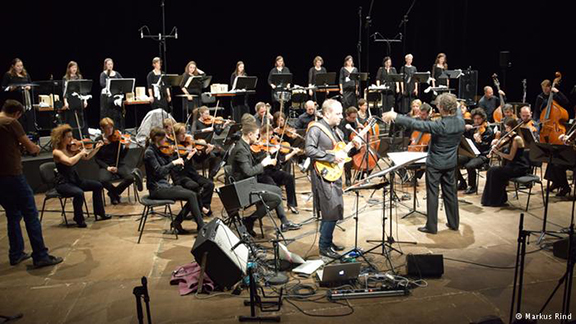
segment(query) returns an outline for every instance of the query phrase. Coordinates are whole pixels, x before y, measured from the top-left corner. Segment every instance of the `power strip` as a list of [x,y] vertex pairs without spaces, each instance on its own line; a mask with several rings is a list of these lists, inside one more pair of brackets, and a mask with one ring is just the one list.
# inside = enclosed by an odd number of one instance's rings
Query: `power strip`
[[401,296],[405,296],[409,294],[409,289],[391,289],[381,288],[379,289],[350,289],[330,290],[326,293],[329,300],[355,299],[364,298],[378,297]]

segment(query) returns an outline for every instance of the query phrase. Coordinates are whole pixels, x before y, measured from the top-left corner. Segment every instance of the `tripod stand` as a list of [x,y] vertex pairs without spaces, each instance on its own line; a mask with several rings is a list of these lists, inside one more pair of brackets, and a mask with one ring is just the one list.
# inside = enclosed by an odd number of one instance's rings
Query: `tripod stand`
[[151,318],[149,302],[150,300],[148,293],[147,284],[147,277],[141,277],[142,286],[138,286],[133,289],[133,293],[136,299],[137,317],[139,323],[144,323],[143,318],[142,300],[144,300],[146,309],[147,321],[148,323],[152,323]]

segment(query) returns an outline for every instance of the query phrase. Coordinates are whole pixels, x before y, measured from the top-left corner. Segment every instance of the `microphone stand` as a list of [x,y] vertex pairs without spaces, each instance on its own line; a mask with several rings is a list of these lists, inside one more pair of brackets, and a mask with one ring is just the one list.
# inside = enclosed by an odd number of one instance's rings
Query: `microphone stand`
[[358,59],[357,57],[358,63],[358,71],[361,71],[361,63],[362,43],[362,7],[359,7],[358,9],[359,27],[358,34],[357,53]]
[[[416,2],[416,0],[413,0],[412,4],[411,5],[408,10],[403,17],[398,27],[398,28],[402,28],[403,26],[403,34],[404,38],[407,38],[407,29],[408,17]],[[404,39],[403,46],[403,53],[405,56],[406,52],[406,43],[407,43],[406,39]]]
[[[159,48],[159,55],[163,63],[164,69],[166,71],[168,71],[167,58],[167,39],[171,38],[178,39],[178,32],[177,27],[173,27],[173,28],[170,34],[166,34],[166,28],[165,5],[165,0],[162,0],[160,5],[162,14],[162,33],[155,35],[150,34],[149,28],[147,26],[143,26],[139,29],[141,38],[143,39],[145,38],[154,40],[158,42]],[[144,29],[147,29],[148,34],[144,35]]]

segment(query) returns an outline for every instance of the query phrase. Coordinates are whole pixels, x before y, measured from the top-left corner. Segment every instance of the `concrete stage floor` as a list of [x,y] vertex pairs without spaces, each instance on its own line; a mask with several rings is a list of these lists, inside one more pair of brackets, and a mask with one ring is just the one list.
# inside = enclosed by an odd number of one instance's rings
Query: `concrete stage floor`
[[[236,323],[238,315],[249,315],[249,308],[242,305],[248,294],[245,290],[240,297],[228,293],[201,299],[194,296],[179,296],[177,287],[168,285],[171,273],[178,266],[194,260],[190,252],[196,235],[180,236],[179,240],[162,232],[169,227],[168,220],[155,216],[148,222],[141,244],[137,244],[137,216],[125,217],[94,223],[92,218],[88,219],[88,228],[63,227],[59,213],[49,213],[44,216],[43,226],[45,241],[52,254],[64,257],[64,262],[54,267],[34,270],[30,260],[13,267],[8,264],[8,240],[5,229],[6,217],[0,218],[0,315],[25,314],[20,323],[136,323],[135,299],[131,289],[139,284],[142,276],[148,276],[153,323]],[[443,278],[427,280],[427,287],[414,289],[409,296],[349,300],[354,312],[350,316],[325,318],[305,316],[287,301],[279,313],[285,323],[467,323],[487,315],[496,315],[507,321],[512,289],[517,242],[519,215],[526,202],[526,194],[520,194],[520,200],[511,199],[511,206],[504,208],[485,208],[480,205],[480,195],[465,195],[460,191],[461,226],[458,233],[445,228],[444,210],[440,210],[439,231],[438,235],[426,235],[416,230],[426,221],[423,216],[413,215],[405,219],[399,219],[409,209],[400,206],[392,216],[399,224],[394,224],[394,236],[397,240],[418,241],[417,245],[394,245],[405,253],[437,253],[445,255]],[[525,278],[523,312],[537,313],[565,271],[566,262],[553,256],[551,251],[539,250],[533,235],[527,248]],[[360,205],[366,209],[360,216],[359,245],[366,249],[373,246],[365,240],[381,238],[382,206],[366,204],[370,192],[364,192]],[[569,225],[571,201],[550,196],[549,230],[558,230]],[[350,309],[344,302],[330,303],[325,298],[316,302],[292,301],[307,312],[318,315],[333,315],[347,313]],[[525,222],[528,230],[539,230],[542,225],[543,207],[539,185],[533,194]],[[312,233],[289,245],[291,251],[313,258],[318,258],[317,242],[313,244],[315,237]],[[296,222],[309,218],[312,214],[303,210],[312,206],[311,201],[306,202],[307,180],[302,177],[297,180],[298,196],[301,211],[299,215],[288,214]],[[354,219],[349,217],[342,225],[347,231],[335,230],[335,241],[351,248],[354,242]],[[126,202],[124,193],[123,204],[113,207],[107,206],[107,213],[118,214],[140,213],[141,205]],[[287,239],[315,231],[317,224],[313,222],[296,231],[287,233]],[[546,310],[546,314],[553,314],[560,310],[562,295],[561,289]],[[370,253],[369,257],[383,272],[389,269],[383,255]],[[404,273],[405,256],[392,252],[394,266]],[[351,215],[355,196],[348,193],[345,197],[345,215]],[[419,210],[425,210],[424,183],[421,179],[419,189]],[[491,268],[455,261],[450,259],[470,261],[504,268]],[[212,206],[216,214],[220,214],[221,204],[216,195]],[[264,219],[268,239],[273,235],[270,220]],[[195,230],[195,223],[186,220],[183,227]],[[47,209],[58,209],[58,202],[52,200]],[[37,194],[37,206],[41,207],[43,194]],[[86,195],[90,206],[92,195]],[[408,193],[412,188],[403,187]],[[373,196],[382,196],[380,191]],[[302,282],[312,283],[310,279]]]

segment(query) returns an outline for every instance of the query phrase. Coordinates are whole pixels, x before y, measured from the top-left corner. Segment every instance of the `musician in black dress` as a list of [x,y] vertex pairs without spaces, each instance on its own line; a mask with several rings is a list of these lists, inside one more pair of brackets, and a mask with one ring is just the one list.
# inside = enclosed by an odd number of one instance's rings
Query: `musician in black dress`
[[[561,106],[569,111],[572,109],[568,109],[569,105],[569,101],[567,97],[556,87],[552,87],[552,82],[546,78],[541,84],[542,91],[537,97],[534,107],[534,116],[533,116],[536,121],[540,121],[541,112],[545,110],[551,93],[553,94],[553,99]],[[570,111],[569,114],[573,114]]]
[[435,62],[432,69],[432,77],[431,81],[432,83],[432,87],[436,87],[443,86],[449,87],[449,78],[439,77],[448,69],[446,57],[446,54],[442,53],[439,53],[436,58]]
[[278,110],[280,106],[280,99],[283,99],[285,101],[289,101],[290,92],[286,91],[281,91],[290,87],[290,83],[286,84],[275,84],[272,79],[272,75],[285,74],[289,74],[291,73],[288,67],[285,66],[284,60],[282,56],[277,56],[275,60],[275,67],[270,70],[268,77],[268,83],[272,89],[272,99],[274,111]]
[[[27,84],[31,84],[31,78],[24,66],[22,60],[18,58],[13,59],[9,70],[4,75],[2,81],[2,90],[4,93],[3,99],[12,99],[22,103],[25,109],[24,113],[19,121],[22,125],[26,133],[36,131],[32,106],[33,102],[32,101],[33,95],[31,87]],[[20,84],[25,86],[16,86]]]
[[106,91],[107,81],[109,79],[118,79],[122,78],[121,74],[114,70],[114,64],[112,58],[106,58],[104,61],[104,71],[100,75],[100,83],[102,90],[100,106],[100,119],[107,117],[111,118],[118,129],[124,130],[124,118],[122,110],[122,107],[115,104],[115,97],[110,93]]
[[63,124],[52,130],[51,137],[53,148],[53,157],[57,168],[56,187],[57,192],[64,196],[73,198],[74,216],[74,220],[81,229],[86,227],[83,214],[84,196],[84,191],[93,191],[92,199],[95,218],[110,219],[111,217],[105,213],[102,194],[102,184],[98,181],[83,179],[79,176],[76,168],[77,164],[80,160],[89,160],[97,153],[104,143],[98,142],[92,152],[76,144],[76,151],[73,147],[72,140],[72,128],[68,124]]
[[[83,100],[71,94],[64,93],[63,97],[64,99],[64,104],[61,111],[63,122],[70,125],[73,129],[73,134],[75,138],[84,138],[84,135],[88,135],[88,126],[85,119],[84,110],[88,106],[87,100]],[[82,79],[82,75],[79,69],[78,64],[74,61],[70,61],[67,66],[66,73],[63,78],[64,89],[66,89],[67,82],[73,80],[78,80]],[[76,119],[75,112],[77,113],[81,131],[82,131],[82,136],[78,132],[78,127]]]
[[171,96],[170,87],[165,84],[163,73],[161,69],[162,65],[161,59],[159,57],[155,57],[152,61],[153,70],[148,73],[147,77],[148,97],[149,95],[150,104],[152,109],[161,108],[168,112],[170,112],[169,104],[171,103]]
[[343,66],[340,70],[339,79],[340,92],[343,97],[342,100],[343,110],[351,106],[357,106],[357,97],[359,94],[358,85],[358,81],[351,79],[350,75],[353,73],[358,73],[358,69],[354,67],[353,58],[351,55],[345,57]]
[[[247,93],[238,92],[232,99],[233,114],[233,118],[236,122],[240,122],[241,117],[245,114],[250,112],[249,99],[249,94]],[[236,63],[236,67],[230,78],[230,89],[235,90],[237,86],[237,81],[238,77],[248,77],[247,73],[245,69],[245,65],[243,61],[239,61]]]
[[[313,67],[310,68],[308,74],[308,83],[309,87],[312,87],[317,86],[316,81],[316,75],[319,73],[327,73],[327,72],[326,68],[322,66],[324,62],[321,56],[316,56],[313,61]],[[318,102],[317,95],[317,91],[312,89],[309,90],[309,95],[312,100]],[[326,96],[327,95],[324,95],[324,100]]]
[[[122,144],[118,133],[114,126],[114,122],[110,118],[106,117],[101,120],[99,124],[102,132],[102,134],[96,138],[96,141],[103,141],[104,145],[98,152],[95,157],[95,161],[99,167],[99,179],[103,186],[108,191],[108,195],[113,205],[118,205],[121,201],[121,195],[125,189],[129,187],[134,181],[134,177],[133,173],[134,169],[127,166],[124,161],[129,149],[128,145]],[[116,186],[111,182],[119,179],[123,180]]]
[[486,176],[486,182],[482,196],[481,203],[484,206],[498,207],[505,206],[507,199],[506,185],[511,178],[519,177],[527,174],[529,170],[529,163],[524,155],[525,146],[521,136],[514,132],[510,133],[512,129],[518,125],[518,120],[509,118],[505,124],[506,133],[509,133],[508,138],[508,144],[504,144],[504,147],[498,148],[494,147],[492,153],[499,156],[503,159],[504,166],[496,166],[489,169]]
[[396,104],[396,94],[400,92],[400,84],[397,82],[387,82],[386,77],[391,74],[397,74],[396,68],[392,66],[392,62],[390,57],[386,56],[383,60],[383,66],[378,69],[376,78],[376,82],[377,86],[384,85],[388,87],[388,89],[382,91],[382,112],[386,112],[391,110]]
[[[199,164],[208,163],[209,179],[213,179],[219,170],[222,159],[222,151],[216,146],[212,144],[214,134],[218,135],[222,133],[225,128],[228,124],[228,121],[222,124],[217,124],[213,122],[213,118],[210,114],[209,110],[206,105],[194,110],[192,120],[193,120],[191,129],[194,139],[202,143],[206,144],[206,147],[193,156],[194,161]],[[206,136],[201,136],[200,133],[211,133]]]
[[[477,157],[473,157],[461,155],[458,156],[458,164],[457,173],[459,182],[458,189],[461,190],[465,190],[466,195],[476,193],[477,189],[476,184],[477,174],[477,170],[489,161],[487,156],[491,148],[491,144],[494,137],[493,129],[487,125],[487,118],[486,114],[482,108],[475,108],[471,113],[473,120],[473,125],[466,124],[464,136],[472,141],[480,153]],[[467,171],[468,177],[468,185],[460,170],[460,167],[464,167]]]
[[404,82],[400,83],[401,89],[401,103],[398,112],[403,114],[407,114],[410,110],[410,106],[412,101],[418,97],[418,93],[419,89],[418,83],[413,79],[414,74],[417,72],[417,68],[412,65],[413,59],[413,55],[408,53],[405,57],[405,65],[400,68],[400,73],[404,75]]
[[186,154],[182,155],[184,159],[184,164],[183,168],[176,168],[172,170],[171,175],[175,185],[179,185],[195,192],[200,200],[200,202],[203,214],[208,216],[212,215],[211,206],[211,202],[214,191],[214,182],[199,174],[194,167],[193,160],[193,156],[198,153],[196,148],[189,142],[188,138],[190,135],[186,134],[186,128],[184,123],[178,123],[173,126],[178,144],[183,145],[190,151]]
[[197,224],[198,232],[204,225],[197,195],[193,191],[178,185],[169,184],[168,177],[175,168],[182,168],[185,161],[181,158],[174,159],[172,155],[165,154],[159,148],[166,144],[166,133],[162,128],[154,127],[150,133],[148,146],[145,151],[144,156],[144,162],[147,179],[146,184],[149,191],[150,198],[162,200],[165,199],[185,201],[186,203],[171,225],[179,234],[188,234],[189,232],[182,227],[182,223],[187,215],[190,213]]
[[198,82],[192,82],[191,78],[201,76],[205,76],[204,71],[198,69],[195,61],[191,61],[186,65],[181,84],[181,89],[184,94],[187,100],[182,108],[182,115],[184,120],[187,118],[189,113],[192,113],[195,108],[200,107],[201,103],[202,84]]

